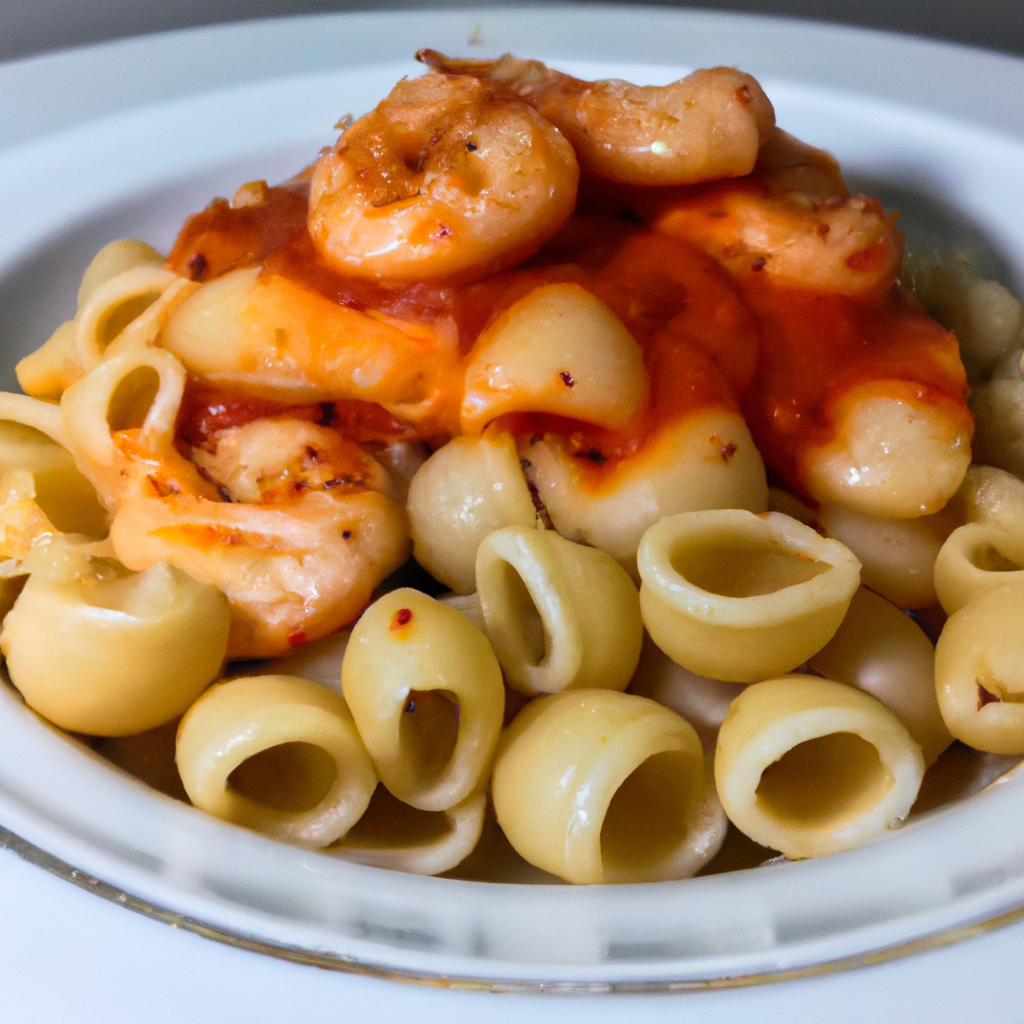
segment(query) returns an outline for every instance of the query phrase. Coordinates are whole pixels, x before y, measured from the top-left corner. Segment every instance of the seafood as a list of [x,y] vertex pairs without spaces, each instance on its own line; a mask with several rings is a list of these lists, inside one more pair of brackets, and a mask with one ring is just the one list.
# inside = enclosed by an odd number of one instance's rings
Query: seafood
[[615,80],[586,82],[558,72],[535,60],[524,60],[508,54],[495,61],[457,60],[425,48],[416,57],[435,70],[450,75],[473,76],[501,86],[505,91],[532,105],[571,142],[584,173],[610,181],[634,185],[682,185],[748,174],[753,168],[761,145],[769,138],[775,123],[773,107],[755,79],[727,66],[700,70],[667,86],[638,86]]
[[579,171],[573,149],[556,128],[527,105],[475,77],[436,75],[400,82],[383,102],[345,131],[335,148],[318,159],[312,173],[308,225],[317,252],[338,273],[389,281],[408,282],[461,276],[474,278],[513,265],[536,251],[573,211]]

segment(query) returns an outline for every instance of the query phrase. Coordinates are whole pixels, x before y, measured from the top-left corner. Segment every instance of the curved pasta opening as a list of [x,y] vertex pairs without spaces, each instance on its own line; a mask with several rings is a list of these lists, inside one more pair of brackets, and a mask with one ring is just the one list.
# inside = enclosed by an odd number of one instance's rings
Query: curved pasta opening
[[765,595],[806,582],[833,568],[829,564],[786,549],[779,545],[766,545],[731,537],[704,541],[700,544],[681,544],[671,554],[671,565],[676,572],[695,586],[709,593],[731,598],[745,598]]
[[287,813],[304,813],[318,806],[334,786],[339,774],[334,758],[323,748],[307,742],[295,741],[281,744],[261,751],[241,763],[230,773],[227,783],[229,790],[267,808]]
[[146,293],[129,295],[123,301],[112,306],[104,318],[97,333],[97,341],[101,350],[105,350],[126,327],[161,297],[162,292],[155,291]]
[[381,782],[376,788],[368,806],[362,817],[344,836],[344,843],[349,846],[359,846],[381,848],[402,848],[423,846],[437,842],[450,835],[453,830],[450,817],[444,811],[426,811],[414,808],[394,797]]
[[403,711],[399,728],[399,736],[402,749],[411,763],[415,774],[425,785],[433,784],[441,775],[449,763],[457,743],[460,717],[460,707],[456,694],[442,690],[410,690]]
[[602,825],[600,841],[602,858],[606,868],[639,868],[655,863],[667,857],[684,842],[689,825],[691,807],[694,797],[691,785],[692,779],[687,755],[680,751],[664,751],[646,758],[625,780],[612,797]]
[[518,629],[514,630],[510,638],[519,649],[518,654],[526,664],[537,668],[547,657],[547,636],[542,616],[533,599],[527,586],[515,568],[508,562],[502,560],[500,564],[502,596],[510,611],[510,620],[518,625]]
[[1009,557],[991,542],[983,542],[971,549],[968,556],[971,563],[975,568],[985,572],[1014,572],[1021,571],[1024,567]]
[[852,732],[838,732],[815,738],[796,745],[763,771],[756,792],[757,801],[765,813],[799,826],[834,828],[861,815],[878,803],[892,787],[894,780],[882,764],[878,751],[872,744]]
[[107,422],[112,432],[141,428],[161,386],[161,378],[157,369],[149,365],[140,365],[128,373],[117,385],[109,401],[107,411]]

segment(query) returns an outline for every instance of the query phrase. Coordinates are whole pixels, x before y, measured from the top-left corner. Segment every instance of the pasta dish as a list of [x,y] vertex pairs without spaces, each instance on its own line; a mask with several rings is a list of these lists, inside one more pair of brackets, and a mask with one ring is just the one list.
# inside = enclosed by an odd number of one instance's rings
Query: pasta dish
[[348,860],[417,873],[603,883],[669,880],[773,859],[817,857],[878,839],[918,808],[955,797],[947,779],[982,757],[1002,769],[1024,756],[1017,622],[1024,616],[1024,402],[1022,306],[960,251],[906,246],[894,212],[849,189],[835,159],[782,130],[758,81],[732,68],[702,69],[666,87],[579,81],[529,59],[462,60],[424,49],[425,75],[404,81],[288,182],[251,181],[187,219],[166,257],[141,240],[112,240],[84,271],[75,315],[16,367],[24,394],[0,394],[0,645],[12,684],[35,712],[165,793],[232,823]]

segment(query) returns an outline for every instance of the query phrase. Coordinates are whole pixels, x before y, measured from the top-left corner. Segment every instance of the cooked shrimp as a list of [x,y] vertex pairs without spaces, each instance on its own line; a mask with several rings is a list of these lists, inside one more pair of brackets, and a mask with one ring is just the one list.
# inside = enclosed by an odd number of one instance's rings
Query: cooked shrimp
[[682,185],[750,174],[762,143],[769,138],[775,123],[772,105],[755,79],[732,68],[719,67],[696,72],[667,86],[637,86],[617,80],[586,82],[550,69],[539,61],[518,59],[508,54],[496,61],[456,60],[431,50],[421,50],[416,58],[436,70],[451,75],[469,75],[497,84],[534,107],[570,140],[584,172],[602,179],[633,185]]
[[337,495],[368,489],[388,494],[392,487],[388,473],[374,458],[336,430],[286,415],[259,419],[218,432],[205,447],[192,449],[192,459],[208,478],[223,488],[233,501],[248,503],[267,503],[294,498],[308,491],[322,491]]
[[326,636],[355,619],[369,601],[373,589],[408,558],[411,546],[405,513],[392,499],[371,491],[334,496],[312,489],[297,499],[266,505],[210,501],[183,493],[164,497],[134,496],[123,502],[112,523],[110,538],[117,558],[130,569],[141,571],[158,562],[170,562],[201,582],[210,583],[227,595],[233,615],[227,655],[230,659],[272,657],[284,654],[296,645]]
[[795,177],[802,170],[810,171],[802,185],[816,189],[822,188],[822,176],[807,165],[773,168],[767,182],[759,175],[740,182],[713,185],[665,203],[653,226],[657,231],[698,244],[742,285],[761,281],[828,294],[880,297],[891,288],[900,264],[904,244],[894,216],[887,215],[878,201],[861,195],[849,197],[834,194],[819,202],[805,191],[773,192],[783,176]]
[[342,274],[394,282],[410,282],[450,278],[475,278],[513,265],[535,252],[569,216],[575,203],[579,171],[573,149],[560,133],[527,105],[477,78],[428,74],[418,79],[399,82],[384,101],[345,131],[335,148],[320,158],[312,174],[308,225],[316,250],[333,269]]

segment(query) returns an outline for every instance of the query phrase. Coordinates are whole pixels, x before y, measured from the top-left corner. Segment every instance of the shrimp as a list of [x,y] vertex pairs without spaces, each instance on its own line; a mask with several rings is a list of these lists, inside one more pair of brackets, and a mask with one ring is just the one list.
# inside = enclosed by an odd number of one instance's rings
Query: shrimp
[[760,146],[770,137],[775,121],[774,108],[755,79],[732,68],[719,67],[698,71],[667,86],[637,86],[617,80],[586,82],[555,71],[537,61],[520,59],[507,54],[496,61],[456,60],[431,50],[420,50],[416,58],[434,69],[452,75],[471,75],[497,85],[533,106],[568,138],[586,175],[630,185],[683,185],[749,174],[753,170]]
[[878,200],[861,195],[849,197],[833,194],[818,202],[812,193],[797,191],[774,192],[785,178],[806,177],[799,187],[821,190],[825,174],[806,164],[768,169],[765,177],[757,175],[740,182],[710,185],[685,196],[667,200],[653,219],[654,231],[696,243],[721,264],[742,287],[760,281],[786,287],[814,290],[820,293],[879,298],[892,287],[902,258],[903,240],[894,215],[887,215]]
[[316,251],[338,274],[401,283],[453,278],[465,281],[511,266],[531,255],[567,220],[575,205],[579,168],[572,148],[559,131],[525,103],[474,77],[431,74],[400,82],[383,102],[344,131],[335,148],[316,161],[311,180],[308,226]]
[[206,447],[192,449],[192,459],[205,475],[223,489],[233,501],[248,503],[271,503],[313,490],[336,494],[366,489],[387,493],[392,491],[391,480],[385,468],[339,431],[287,415],[260,419],[216,433]]
[[132,496],[122,504],[112,523],[110,538],[117,559],[137,572],[163,561],[178,566],[198,581],[214,585],[228,597],[232,614],[228,659],[276,657],[309,640],[319,639],[350,623],[366,606],[376,585],[405,562],[412,548],[404,509],[386,496],[369,490],[336,496],[311,489],[296,499],[267,504],[247,504],[210,501],[188,494]]

